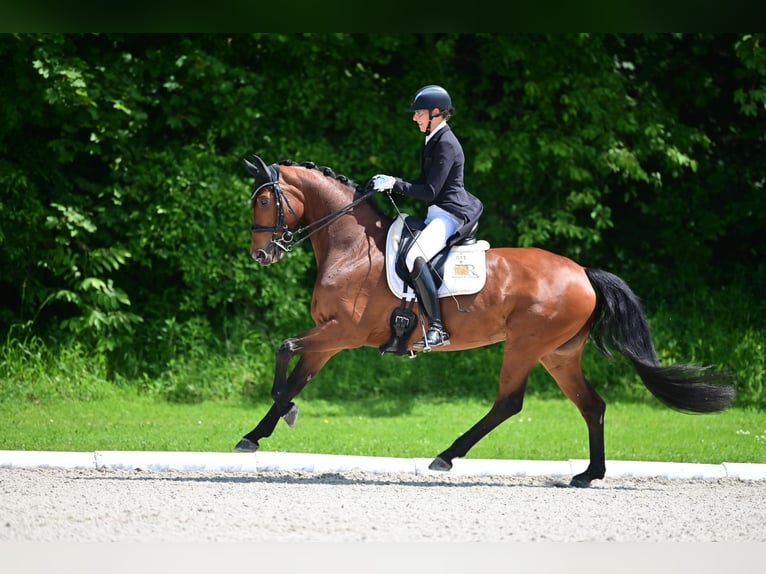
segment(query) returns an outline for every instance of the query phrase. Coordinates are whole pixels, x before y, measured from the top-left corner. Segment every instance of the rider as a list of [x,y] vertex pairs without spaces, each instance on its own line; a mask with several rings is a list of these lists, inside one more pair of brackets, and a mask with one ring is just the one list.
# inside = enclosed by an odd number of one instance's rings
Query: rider
[[406,256],[406,264],[413,280],[418,299],[429,321],[429,328],[424,338],[413,345],[421,349],[449,344],[449,335],[442,324],[439,299],[431,267],[427,263],[446,246],[463,238],[473,231],[483,209],[481,201],[466,190],[463,183],[465,158],[461,145],[447,122],[455,112],[449,94],[443,87],[436,85],[427,85],[416,92],[407,112],[413,113],[412,119],[426,137],[422,154],[421,173],[417,179],[406,179],[380,174],[371,178],[368,187],[377,191],[393,191],[427,202],[428,207],[425,227],[417,239],[417,243]]

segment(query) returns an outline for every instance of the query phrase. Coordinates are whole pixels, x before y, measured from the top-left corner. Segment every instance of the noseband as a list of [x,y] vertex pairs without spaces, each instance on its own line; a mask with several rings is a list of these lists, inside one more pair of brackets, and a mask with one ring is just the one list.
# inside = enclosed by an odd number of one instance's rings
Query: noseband
[[[291,205],[287,196],[282,190],[279,183],[279,165],[268,166],[271,180],[257,187],[251,196],[251,206],[253,208],[257,197],[264,188],[271,187],[275,195],[276,221],[274,226],[251,225],[251,233],[272,231],[271,244],[287,253],[319,231],[330,225],[345,214],[352,210],[355,206],[373,196],[375,192],[363,195],[342,208],[316,220],[303,227],[293,230],[286,224],[285,215],[285,205],[298,222],[299,218]],[[294,242],[295,237],[303,233],[307,234]]]

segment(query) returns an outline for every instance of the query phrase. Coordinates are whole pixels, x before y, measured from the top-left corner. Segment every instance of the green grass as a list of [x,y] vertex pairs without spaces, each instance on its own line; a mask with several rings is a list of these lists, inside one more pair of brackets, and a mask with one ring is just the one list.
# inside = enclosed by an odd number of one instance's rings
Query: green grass
[[[34,403],[0,402],[0,449],[72,451],[123,450],[230,452],[240,437],[252,429],[268,409],[269,403],[202,402],[195,404],[173,404],[122,390],[113,396],[84,402],[60,400]],[[271,438],[261,440],[261,450],[270,451],[433,458],[485,414],[490,404],[475,399],[446,401],[432,399],[332,401],[299,399],[300,417],[294,429],[280,422]],[[686,415],[658,405],[613,402],[606,407],[606,457],[613,460],[641,460],[701,463],[742,462],[766,463],[766,422],[761,411],[734,408],[716,415]],[[574,405],[566,400],[528,397],[521,413],[505,422],[472,448],[467,458],[496,459],[562,460],[587,458],[587,429]]]

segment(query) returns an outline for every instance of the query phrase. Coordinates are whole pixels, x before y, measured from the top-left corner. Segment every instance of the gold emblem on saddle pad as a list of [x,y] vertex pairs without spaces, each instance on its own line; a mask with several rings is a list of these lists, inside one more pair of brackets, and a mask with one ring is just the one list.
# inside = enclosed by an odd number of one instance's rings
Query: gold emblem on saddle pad
[[478,277],[479,275],[475,272],[473,264],[455,264],[453,267],[453,277]]

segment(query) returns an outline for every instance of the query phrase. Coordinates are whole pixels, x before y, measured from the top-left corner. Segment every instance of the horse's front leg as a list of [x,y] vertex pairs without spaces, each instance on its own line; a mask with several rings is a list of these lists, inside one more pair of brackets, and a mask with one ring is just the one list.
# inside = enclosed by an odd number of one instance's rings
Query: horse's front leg
[[233,449],[237,452],[254,452],[259,449],[259,438],[267,437],[271,435],[277,424],[280,414],[280,407],[275,402],[266,414],[252,431],[243,437]]
[[[298,337],[287,339],[280,346],[276,355],[275,375],[271,393],[274,403],[267,413],[254,429],[243,437],[235,447],[236,452],[255,452],[259,447],[259,439],[271,436],[281,416],[289,425],[293,426],[297,417],[297,408],[292,401],[303,389],[313,377],[339,350],[353,346],[350,342],[344,340],[344,331],[337,322],[332,321],[312,329]],[[287,375],[288,364],[295,355],[300,355],[300,359],[288,377]]]
[[253,430],[244,436],[235,447],[236,452],[255,452],[259,447],[259,439],[271,436],[280,418],[284,419],[290,427],[294,426],[298,412],[297,408],[292,401],[305,387],[314,375],[335,353],[330,351],[325,353],[309,353],[302,355],[289,377],[285,378],[284,374],[289,357],[285,363],[285,370],[280,371],[280,361],[278,357],[275,380],[272,389],[272,396],[274,403],[266,414]]

